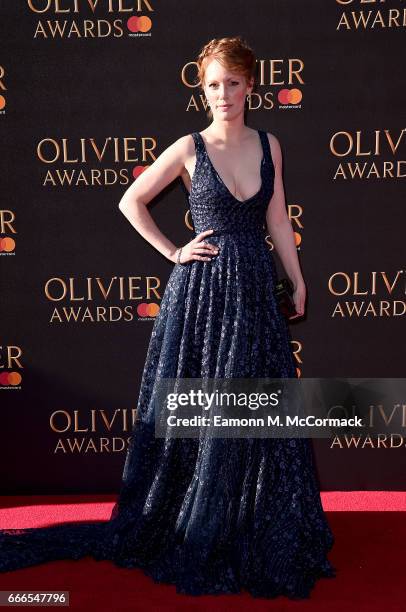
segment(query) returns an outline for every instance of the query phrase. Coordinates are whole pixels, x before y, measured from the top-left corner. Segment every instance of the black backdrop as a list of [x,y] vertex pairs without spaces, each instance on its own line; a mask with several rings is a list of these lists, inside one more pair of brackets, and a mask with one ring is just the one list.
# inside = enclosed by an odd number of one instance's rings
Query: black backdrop
[[[172,265],[136,233],[117,207],[121,197],[136,175],[176,138],[206,126],[205,100],[194,83],[197,71],[193,63],[201,46],[211,38],[241,34],[254,47],[261,75],[247,118],[248,125],[275,133],[283,147],[285,192],[309,296],[306,319],[291,325],[299,375],[306,377],[404,377],[405,278],[404,261],[405,96],[402,65],[406,19],[404,3],[321,0],[192,1],[82,0],[10,0],[2,5],[1,25],[0,92],[2,202],[0,206],[1,324],[0,375],[2,493],[114,492],[118,490],[148,342],[154,320]],[[322,489],[404,489],[404,441],[400,433],[379,448],[365,440],[319,440],[315,448]],[[151,203],[150,210],[159,226],[176,245],[186,243],[191,237],[186,196],[178,179]]]

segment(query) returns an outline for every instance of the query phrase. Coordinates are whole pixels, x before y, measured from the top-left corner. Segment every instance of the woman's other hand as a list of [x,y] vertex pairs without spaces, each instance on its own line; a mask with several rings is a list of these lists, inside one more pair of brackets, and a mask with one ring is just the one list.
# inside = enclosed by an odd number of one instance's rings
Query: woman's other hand
[[292,298],[294,302],[296,311],[297,314],[293,315],[294,316],[289,317],[289,320],[297,318],[304,315],[305,308],[306,294],[306,287],[304,281],[302,281],[294,285],[294,292]]

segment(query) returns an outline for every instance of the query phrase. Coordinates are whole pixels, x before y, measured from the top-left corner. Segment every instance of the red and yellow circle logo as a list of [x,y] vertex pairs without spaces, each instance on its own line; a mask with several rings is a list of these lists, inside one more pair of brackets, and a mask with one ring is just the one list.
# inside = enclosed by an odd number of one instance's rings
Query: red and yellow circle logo
[[160,308],[158,304],[154,303],[140,303],[137,308],[137,314],[142,317],[156,317],[160,310]]
[[132,32],[140,32],[144,33],[149,31],[152,27],[152,23],[151,19],[147,16],[133,16],[128,19],[127,24],[128,29]]
[[279,91],[278,96],[278,100],[282,105],[290,104],[295,105],[300,103],[302,99],[302,93],[299,89],[295,88],[290,90],[285,88]]
[[22,378],[19,372],[11,371],[13,372],[4,372],[0,374],[0,385],[5,386],[16,386],[20,384],[22,380]]
[[0,252],[12,252],[15,248],[15,242],[13,238],[9,237],[3,237],[5,238],[0,238]]

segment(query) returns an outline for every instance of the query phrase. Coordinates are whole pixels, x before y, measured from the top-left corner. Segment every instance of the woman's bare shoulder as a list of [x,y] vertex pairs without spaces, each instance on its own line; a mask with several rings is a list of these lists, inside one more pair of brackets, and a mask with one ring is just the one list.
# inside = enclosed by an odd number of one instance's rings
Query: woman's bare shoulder
[[264,132],[266,133],[270,146],[272,158],[275,165],[279,165],[281,162],[282,156],[281,147],[280,143],[278,139],[273,133],[269,132]]
[[177,160],[180,165],[179,175],[180,175],[186,188],[190,190],[191,178],[194,172],[194,168],[196,157],[196,149],[192,133],[179,137],[168,149],[172,149],[172,154]]
[[277,137],[272,133],[268,131],[265,131],[266,134],[268,138],[268,140],[271,146],[273,145],[279,147],[280,149],[280,143]]
[[177,139],[170,144],[167,148],[167,152],[176,156],[180,161],[184,162],[191,158],[195,153],[195,147],[193,137],[191,133],[182,136]]
[[180,148],[186,150],[191,149],[189,148],[194,148],[194,140],[192,134],[193,133],[189,133],[179,137],[173,144],[175,145],[175,144]]
[[152,165],[162,170],[169,166],[173,168],[177,167],[179,173],[181,172],[185,164],[191,159],[194,154],[194,150],[195,150],[193,138],[191,134],[187,134],[178,138],[165,147]]

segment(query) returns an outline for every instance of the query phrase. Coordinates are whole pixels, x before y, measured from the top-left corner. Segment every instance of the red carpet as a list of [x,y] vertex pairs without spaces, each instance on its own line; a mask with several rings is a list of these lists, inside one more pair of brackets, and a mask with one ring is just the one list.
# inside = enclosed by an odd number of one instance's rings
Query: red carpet
[[[323,504],[336,539],[336,543],[329,557],[337,569],[337,578],[318,580],[309,600],[293,601],[282,598],[272,600],[254,599],[249,594],[195,597],[177,594],[174,586],[156,584],[139,570],[119,568],[106,561],[98,562],[88,558],[76,561],[68,560],[45,564],[0,575],[0,590],[33,590],[37,591],[70,590],[70,609],[85,610],[92,608],[101,612],[113,610],[177,611],[182,610],[231,610],[267,611],[310,610],[329,611],[356,610],[380,612],[402,612],[406,610],[403,568],[406,550],[406,529],[405,524],[406,492],[360,492],[322,492]],[[65,521],[107,520],[116,496],[42,496],[38,497],[0,497],[0,528],[18,528],[43,526]]]

